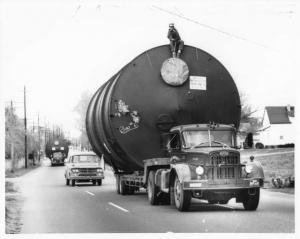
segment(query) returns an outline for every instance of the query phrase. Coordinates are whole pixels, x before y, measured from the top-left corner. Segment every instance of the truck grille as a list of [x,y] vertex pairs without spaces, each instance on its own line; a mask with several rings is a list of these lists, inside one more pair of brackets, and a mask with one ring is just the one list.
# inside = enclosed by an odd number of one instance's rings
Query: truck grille
[[239,178],[240,176],[240,161],[239,154],[234,152],[228,152],[228,155],[221,155],[220,152],[215,152],[211,154],[210,155],[211,173],[209,173],[209,178],[212,179],[232,179]]

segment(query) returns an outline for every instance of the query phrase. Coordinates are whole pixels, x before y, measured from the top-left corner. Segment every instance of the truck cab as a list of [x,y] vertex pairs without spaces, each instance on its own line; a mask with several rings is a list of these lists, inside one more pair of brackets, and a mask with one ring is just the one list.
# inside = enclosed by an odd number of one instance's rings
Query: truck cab
[[[148,182],[148,197],[151,204],[156,204],[160,200],[158,195],[159,190],[170,197],[171,203],[175,204],[178,210],[183,211],[188,209],[192,197],[206,200],[210,203],[226,204],[232,198],[236,198],[236,202],[242,202],[246,210],[256,210],[259,200],[260,187],[262,186],[264,177],[262,167],[258,164],[253,163],[247,164],[240,163],[240,154],[236,147],[236,130],[233,125],[217,124],[203,124],[185,125],[173,127],[169,133],[161,135],[164,149],[169,160],[169,167],[165,168],[161,158],[147,163],[145,170],[149,171]],[[160,168],[156,167],[153,171],[154,164],[158,165],[161,164]]]

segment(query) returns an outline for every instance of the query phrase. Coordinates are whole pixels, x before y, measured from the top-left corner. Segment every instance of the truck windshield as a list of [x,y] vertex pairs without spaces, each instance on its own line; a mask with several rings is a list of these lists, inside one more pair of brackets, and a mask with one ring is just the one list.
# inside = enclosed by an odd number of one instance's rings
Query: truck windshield
[[196,130],[194,131],[184,131],[183,134],[183,140],[184,138],[183,147],[185,148],[189,148],[208,147],[234,147],[234,139],[233,132],[228,130],[229,131],[221,130]]
[[95,155],[76,155],[74,156],[73,157],[73,163],[97,163],[98,161],[98,157]]

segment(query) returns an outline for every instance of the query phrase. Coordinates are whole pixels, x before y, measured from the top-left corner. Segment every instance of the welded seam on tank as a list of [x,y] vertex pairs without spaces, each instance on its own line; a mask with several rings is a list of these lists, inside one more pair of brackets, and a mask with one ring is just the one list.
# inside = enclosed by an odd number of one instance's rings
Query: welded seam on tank
[[152,69],[153,67],[150,57],[148,53],[148,51],[146,51],[147,58],[149,62],[149,64],[151,65]]
[[[121,73],[119,73],[119,75],[113,81],[109,87],[108,92],[107,92],[104,100],[108,100],[106,101],[108,102],[104,101],[103,105],[104,104],[106,104],[104,107],[108,110],[109,114],[107,115],[110,115],[111,107],[112,96],[114,92],[116,84],[118,83],[118,79],[120,78]],[[107,128],[104,128],[104,132],[107,139],[107,135],[113,136],[111,138],[112,141],[113,139],[114,143],[119,144],[116,139],[116,137],[112,128],[112,124],[109,124]],[[118,161],[123,161],[120,159],[122,159],[115,151],[113,147],[111,146],[110,142],[106,140],[106,144],[107,148],[111,151],[111,155],[118,159],[120,160]],[[128,158],[127,154],[124,151],[121,147],[119,147],[122,151],[122,155],[124,155]],[[103,122],[105,123],[104,119]],[[103,116],[104,118],[104,115]],[[109,122],[109,119],[108,120]]]

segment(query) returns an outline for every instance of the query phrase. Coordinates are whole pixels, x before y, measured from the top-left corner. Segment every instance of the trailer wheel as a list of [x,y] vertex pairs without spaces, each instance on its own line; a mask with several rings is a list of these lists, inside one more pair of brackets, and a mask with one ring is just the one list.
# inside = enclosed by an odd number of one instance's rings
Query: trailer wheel
[[71,180],[71,186],[74,187],[75,185],[75,180],[73,180],[75,179]]
[[247,190],[244,196],[243,203],[244,209],[249,211],[253,211],[257,209],[259,203],[260,193],[260,188],[256,188],[255,190],[255,194],[253,195],[249,195]]
[[190,205],[191,199],[191,192],[189,191],[184,191],[182,185],[179,180],[178,177],[179,176],[176,176],[174,184],[174,196],[175,204],[176,208],[180,211],[187,211]]
[[70,180],[66,178],[66,185],[69,185],[70,181]]
[[157,195],[158,193],[158,188],[155,184],[155,171],[150,171],[149,173],[147,187],[148,199],[151,205],[157,205],[159,203],[159,199]]

